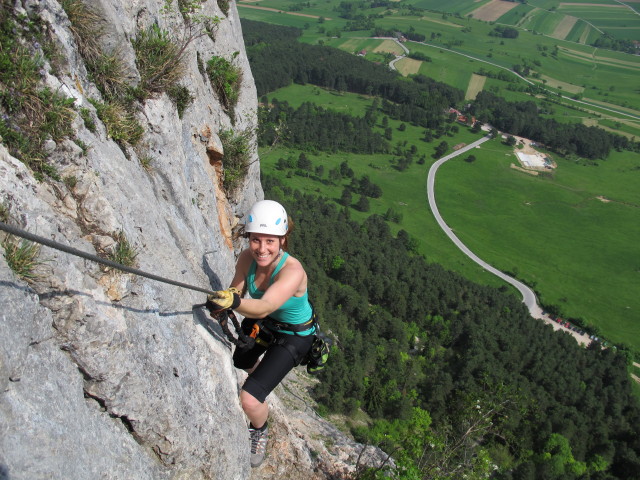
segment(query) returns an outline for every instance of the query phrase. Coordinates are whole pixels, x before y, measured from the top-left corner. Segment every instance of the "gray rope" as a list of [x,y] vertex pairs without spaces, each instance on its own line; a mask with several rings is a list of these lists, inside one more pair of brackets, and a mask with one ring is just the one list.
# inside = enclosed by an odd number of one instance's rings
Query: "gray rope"
[[51,240],[33,234],[0,221],[0,229],[8,233],[49,247],[76,256],[113,268],[142,277],[183,288],[200,292],[207,294],[213,294],[213,291],[173,280],[145,272],[141,270],[126,266],[116,262],[91,254],[82,251]]

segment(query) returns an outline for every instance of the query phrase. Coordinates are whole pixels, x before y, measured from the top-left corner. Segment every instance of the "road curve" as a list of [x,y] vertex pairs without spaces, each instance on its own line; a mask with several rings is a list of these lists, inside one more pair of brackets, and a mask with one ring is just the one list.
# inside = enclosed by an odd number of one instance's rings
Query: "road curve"
[[532,317],[540,319],[543,318],[542,310],[539,306],[534,292],[527,286],[521,282],[509,276],[485,262],[472,252],[462,242],[453,232],[448,226],[442,218],[437,207],[434,188],[435,182],[435,176],[438,169],[445,162],[474,148],[491,139],[490,134],[436,161],[429,170],[427,180],[427,190],[429,206],[440,227],[459,249],[475,262],[485,269],[517,288],[523,297],[523,301],[529,310]]

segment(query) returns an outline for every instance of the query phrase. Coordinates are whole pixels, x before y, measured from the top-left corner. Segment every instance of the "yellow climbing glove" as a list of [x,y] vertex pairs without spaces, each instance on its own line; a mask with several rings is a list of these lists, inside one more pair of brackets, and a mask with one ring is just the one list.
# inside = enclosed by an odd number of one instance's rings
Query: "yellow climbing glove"
[[235,309],[240,305],[241,297],[240,298],[241,292],[237,289],[233,287],[226,290],[216,291],[207,296],[206,308],[212,313],[230,309]]

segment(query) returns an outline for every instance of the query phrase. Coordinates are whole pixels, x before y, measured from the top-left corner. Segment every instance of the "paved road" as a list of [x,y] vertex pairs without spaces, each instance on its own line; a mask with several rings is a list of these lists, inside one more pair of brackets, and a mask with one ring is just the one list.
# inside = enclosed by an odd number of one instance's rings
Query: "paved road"
[[535,293],[528,286],[493,267],[481,259],[476,255],[455,235],[451,229],[442,218],[437,207],[434,189],[436,172],[441,165],[450,159],[469,151],[479,146],[493,137],[488,135],[436,161],[431,167],[428,173],[427,182],[427,190],[429,206],[440,227],[459,249],[475,262],[488,271],[514,286],[522,295],[523,301],[533,318],[539,319],[550,325],[556,330],[562,330],[571,335],[579,344],[588,345],[591,341],[588,335],[582,335],[559,324],[546,315],[538,304]]
[[[487,60],[450,49],[438,45],[422,42],[414,42],[430,47],[449,52],[480,62],[488,64],[494,67],[502,69],[518,77],[525,82],[533,86],[536,86],[545,90],[550,95],[556,96],[559,92],[555,93],[539,83],[532,81],[509,68]],[[563,99],[572,102],[582,104],[594,108],[605,110],[616,114],[621,115],[635,119],[640,119],[639,116],[615,109],[606,107],[601,105],[582,100],[578,100],[568,96],[560,95]]]
[[521,282],[509,276],[485,262],[472,252],[462,242],[452,231],[440,215],[436,202],[434,189],[436,172],[443,163],[474,148],[491,139],[491,136],[486,136],[436,161],[431,167],[428,173],[427,186],[428,199],[430,208],[438,223],[443,230],[459,249],[463,251],[468,257],[488,271],[499,277],[517,288],[523,296],[523,301],[531,313],[534,318],[542,318],[542,311],[538,305],[535,294],[531,289]]

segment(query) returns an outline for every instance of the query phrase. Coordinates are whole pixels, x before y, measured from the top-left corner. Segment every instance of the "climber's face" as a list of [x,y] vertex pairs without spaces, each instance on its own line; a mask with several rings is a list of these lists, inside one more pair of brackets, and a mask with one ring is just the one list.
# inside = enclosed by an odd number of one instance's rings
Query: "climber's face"
[[251,233],[249,237],[251,252],[259,267],[266,267],[277,261],[279,259],[282,237],[267,234],[255,233]]

